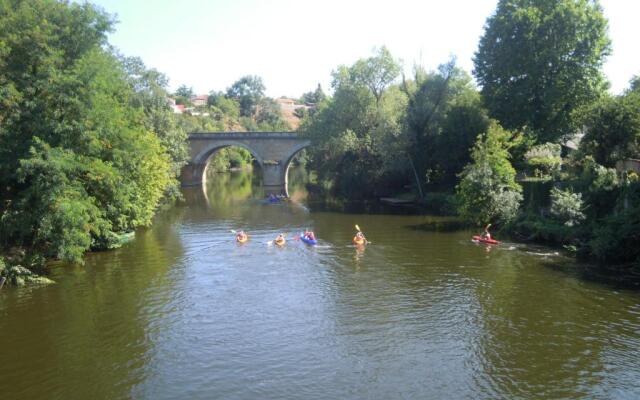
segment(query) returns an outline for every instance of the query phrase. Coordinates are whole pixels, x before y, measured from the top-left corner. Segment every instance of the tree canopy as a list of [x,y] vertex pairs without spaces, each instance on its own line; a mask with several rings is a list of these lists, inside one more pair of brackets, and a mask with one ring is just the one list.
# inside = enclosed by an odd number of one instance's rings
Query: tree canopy
[[495,13],[488,19],[474,59],[474,74],[482,89],[482,94],[491,116],[497,119],[507,129],[529,128],[538,142],[554,142],[564,135],[573,133],[578,129],[573,111],[589,103],[603,93],[607,85],[600,68],[612,48],[607,34],[608,24],[598,0],[500,0]]
[[160,110],[158,91],[164,81],[162,77],[133,63],[126,63],[106,47],[106,37],[114,20],[96,6],[47,0],[11,3],[0,1],[0,89],[2,105],[0,112],[0,239],[3,247],[19,246],[38,254],[79,262],[87,249],[111,247],[117,240],[116,235],[150,223],[158,204],[175,178],[172,162],[180,164],[180,154],[168,152],[169,141],[180,140],[167,132],[164,124],[154,122],[154,110]]
[[234,82],[232,86],[227,89],[227,96],[238,100],[240,105],[240,110],[241,116],[252,116],[256,112],[256,108],[261,99],[264,97],[265,86],[262,79],[258,76],[247,75]]

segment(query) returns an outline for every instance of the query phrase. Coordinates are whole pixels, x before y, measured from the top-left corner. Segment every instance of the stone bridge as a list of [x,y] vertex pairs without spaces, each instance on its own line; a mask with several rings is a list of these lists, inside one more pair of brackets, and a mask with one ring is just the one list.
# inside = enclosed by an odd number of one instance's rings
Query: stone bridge
[[188,138],[190,150],[190,156],[188,164],[184,166],[181,175],[182,186],[192,186],[205,184],[206,178],[206,168],[209,161],[216,151],[224,147],[233,146],[242,147],[251,153],[261,167],[263,174],[263,186],[268,193],[287,193],[287,173],[291,160],[300,151],[311,144],[309,140],[300,137],[294,132],[198,132],[189,134]]

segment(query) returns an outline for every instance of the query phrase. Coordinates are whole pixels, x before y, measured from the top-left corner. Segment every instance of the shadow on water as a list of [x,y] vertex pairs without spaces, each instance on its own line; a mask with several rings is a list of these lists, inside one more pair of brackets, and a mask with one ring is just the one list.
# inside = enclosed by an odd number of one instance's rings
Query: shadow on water
[[593,264],[581,263],[572,260],[561,262],[545,262],[543,265],[551,270],[558,271],[578,278],[585,281],[605,285],[615,290],[633,290],[640,291],[640,272],[633,267],[612,267]]

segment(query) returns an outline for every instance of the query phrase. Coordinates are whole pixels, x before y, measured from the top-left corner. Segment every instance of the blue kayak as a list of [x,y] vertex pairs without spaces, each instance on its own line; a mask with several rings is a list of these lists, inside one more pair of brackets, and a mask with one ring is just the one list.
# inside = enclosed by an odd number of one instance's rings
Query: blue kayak
[[311,245],[315,245],[317,244],[317,240],[313,239],[310,239],[303,234],[300,234],[300,240],[301,240],[305,243]]

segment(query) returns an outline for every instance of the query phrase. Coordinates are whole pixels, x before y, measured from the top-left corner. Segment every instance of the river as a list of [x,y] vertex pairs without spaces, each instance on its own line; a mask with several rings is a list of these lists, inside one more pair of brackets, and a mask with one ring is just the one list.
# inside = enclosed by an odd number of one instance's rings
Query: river
[[[416,228],[432,217],[388,214],[370,215],[321,211],[305,203],[303,191],[293,190],[297,203],[262,204],[260,191],[249,173],[221,174],[210,180],[206,190],[185,190],[186,203],[160,214],[152,227],[139,230],[134,241],[115,251],[89,254],[85,266],[53,264],[51,276],[57,283],[51,286],[21,289],[4,287],[0,292],[0,399],[423,399],[640,398],[640,292],[586,276],[572,260],[551,250],[508,243],[492,248],[470,242],[470,232],[430,232]],[[291,237],[306,227],[313,229],[319,238],[319,246],[310,248]],[[373,243],[362,250],[350,245],[357,223]],[[266,244],[280,232],[287,232],[290,239],[282,249]],[[244,229],[251,234],[248,244],[236,244],[231,229]]]

